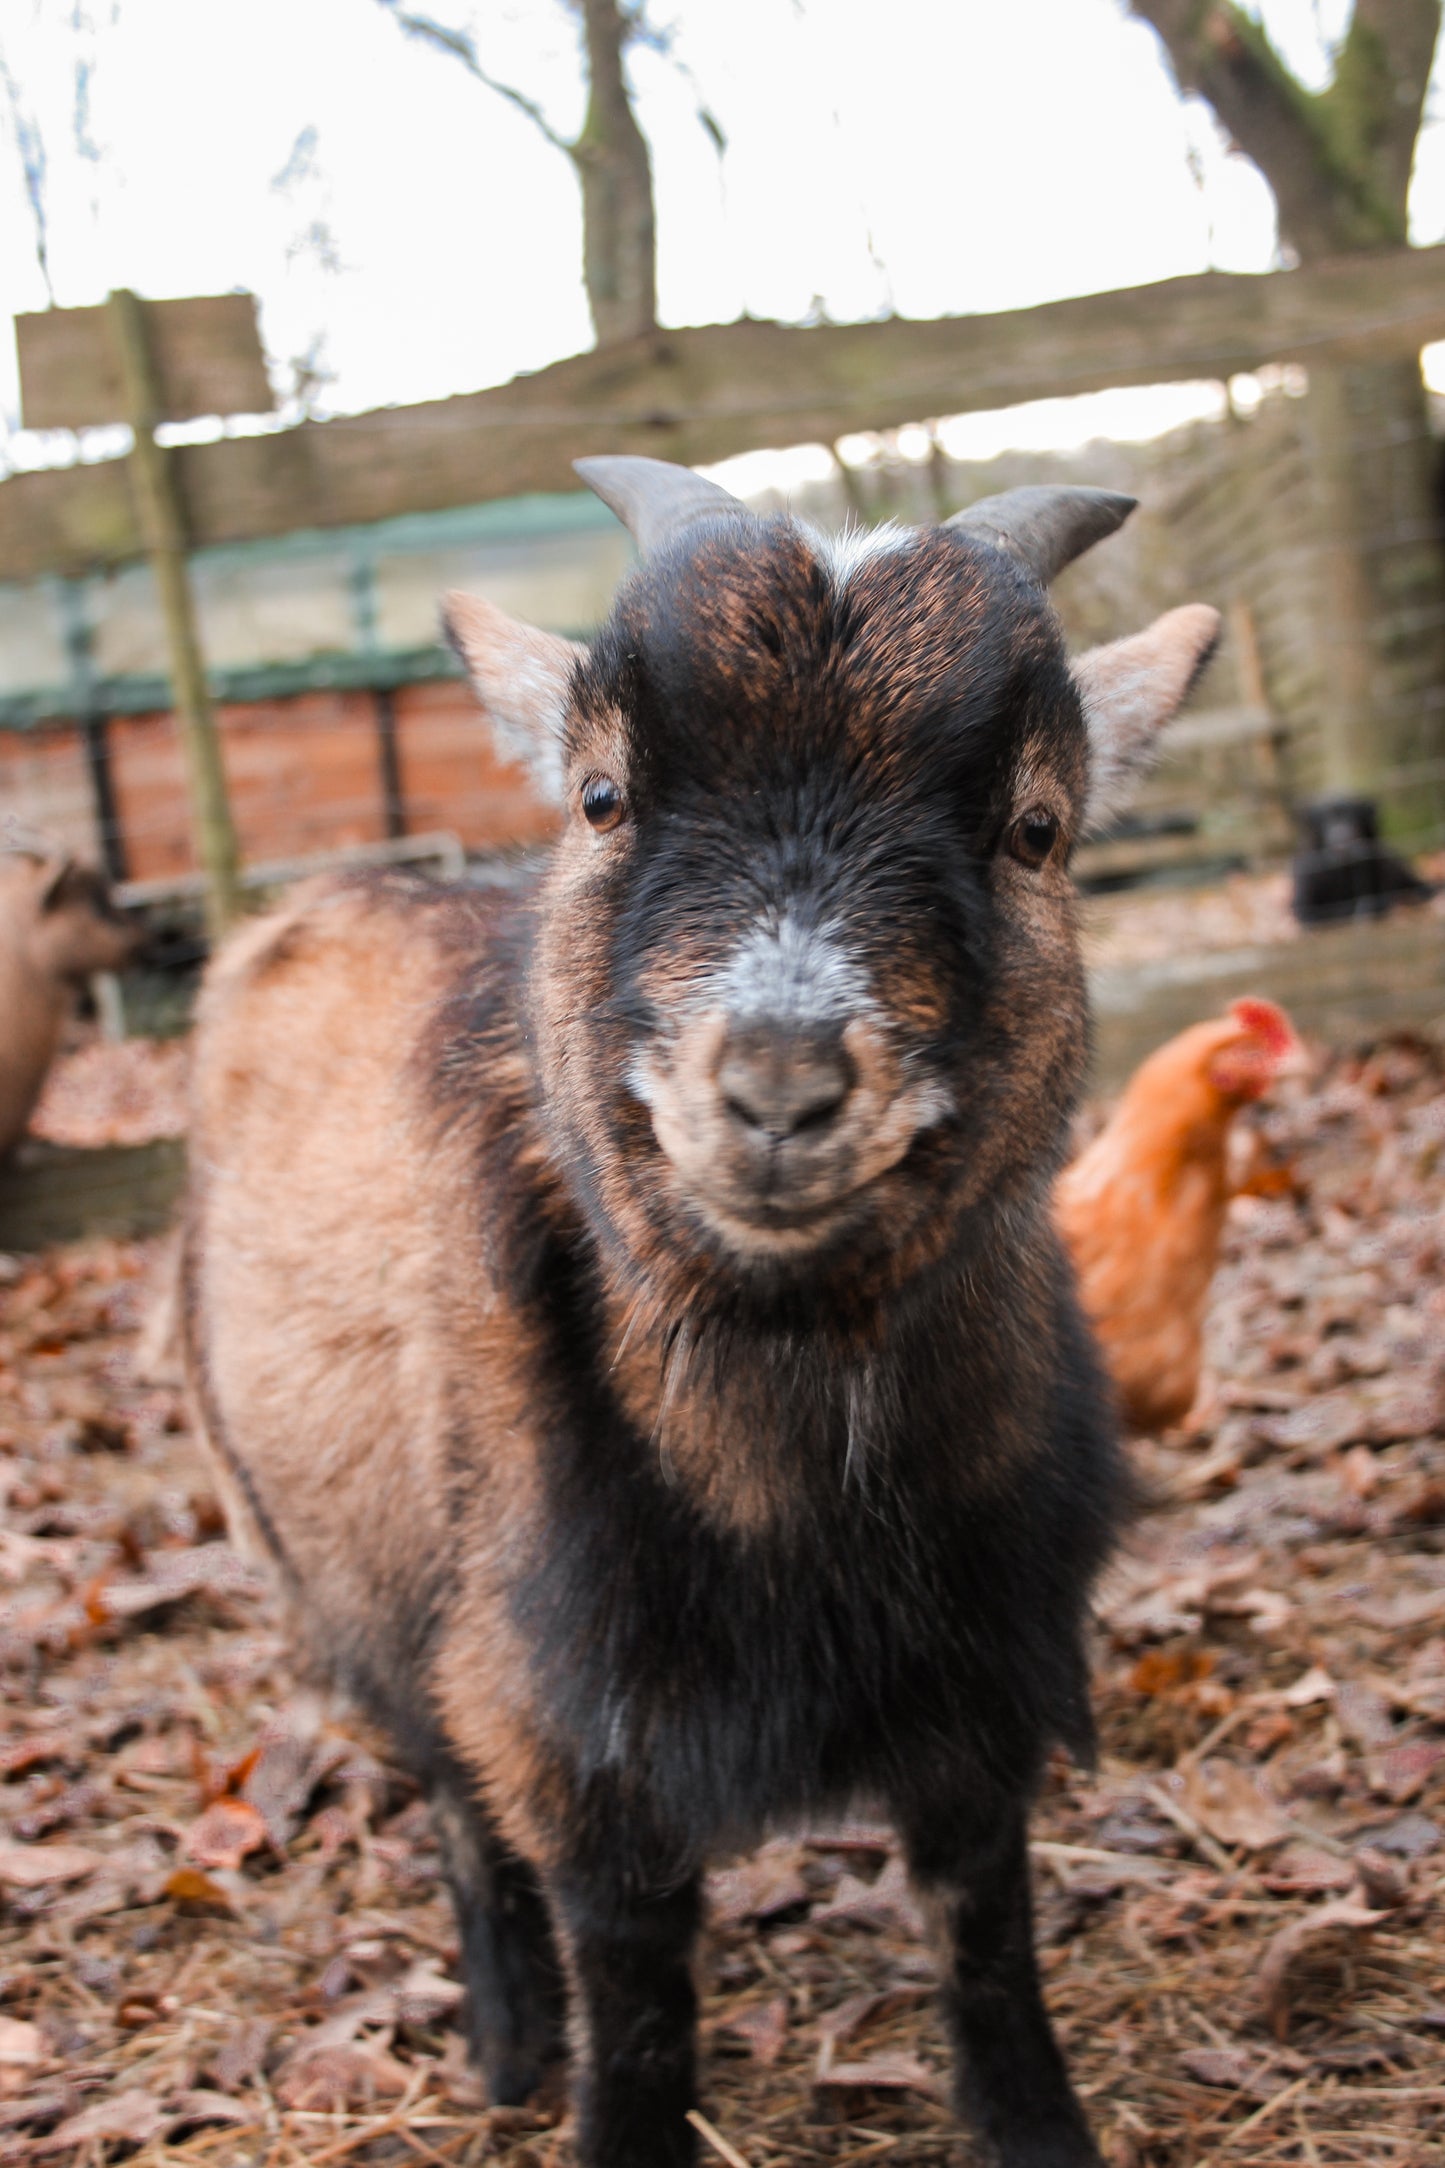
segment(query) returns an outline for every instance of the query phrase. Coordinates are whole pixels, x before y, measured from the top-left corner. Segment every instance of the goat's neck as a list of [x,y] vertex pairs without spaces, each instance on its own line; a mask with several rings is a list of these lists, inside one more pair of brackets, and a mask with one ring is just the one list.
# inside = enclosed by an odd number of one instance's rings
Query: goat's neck
[[992,1272],[941,1271],[860,1318],[781,1322],[701,1309],[673,1317],[659,1312],[646,1296],[612,1287],[605,1296],[601,1356],[613,1392],[634,1431],[649,1441],[661,1478],[689,1494],[706,1517],[742,1533],[780,1528],[808,1513],[820,1496],[863,1495],[888,1482],[901,1446],[916,1446],[917,1351],[930,1347],[947,1367],[949,1350],[986,1339],[971,1330],[991,1306]]

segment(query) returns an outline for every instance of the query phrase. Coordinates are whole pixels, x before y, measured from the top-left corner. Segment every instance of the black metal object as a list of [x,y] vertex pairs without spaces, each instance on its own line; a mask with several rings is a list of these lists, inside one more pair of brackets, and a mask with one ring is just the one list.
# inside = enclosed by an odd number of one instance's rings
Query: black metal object
[[382,688],[375,691],[373,697],[377,728],[380,771],[383,800],[385,833],[388,838],[399,838],[407,834],[407,816],[400,761],[394,696],[391,690]]
[[1303,844],[1292,861],[1294,916],[1304,925],[1324,924],[1357,917],[1379,917],[1401,904],[1428,901],[1435,889],[1379,840],[1377,808],[1371,800],[1352,796],[1332,796],[1305,804],[1296,811]]
[[68,580],[57,583],[57,600],[64,644],[70,669],[70,682],[75,694],[74,711],[83,742],[91,790],[93,818],[104,870],[114,883],[128,878],[128,857],[114,784],[106,705],[100,696],[93,659],[93,634],[81,581]]
[[81,728],[92,794],[94,818],[105,871],[111,882],[124,882],[129,876],[128,855],[115,792],[107,715],[94,713],[81,717]]

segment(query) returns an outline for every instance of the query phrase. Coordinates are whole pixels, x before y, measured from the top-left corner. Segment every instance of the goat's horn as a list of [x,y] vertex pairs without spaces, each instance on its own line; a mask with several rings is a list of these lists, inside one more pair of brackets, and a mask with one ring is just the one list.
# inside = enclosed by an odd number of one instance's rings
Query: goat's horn
[[620,519],[644,554],[700,517],[728,512],[745,513],[746,507],[729,492],[682,466],[640,455],[605,455],[574,460],[574,470]]
[[978,535],[1007,551],[1045,585],[1081,553],[1119,528],[1139,501],[1128,495],[1089,487],[1024,486],[977,502],[944,522],[947,527]]

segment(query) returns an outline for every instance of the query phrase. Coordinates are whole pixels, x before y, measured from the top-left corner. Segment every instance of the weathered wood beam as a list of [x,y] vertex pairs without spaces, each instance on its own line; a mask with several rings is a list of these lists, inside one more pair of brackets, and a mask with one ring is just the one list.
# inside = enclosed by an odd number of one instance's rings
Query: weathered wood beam
[[[591,451],[637,451],[697,464],[759,447],[834,440],[843,433],[1118,386],[1225,376],[1272,362],[1406,355],[1445,335],[1445,246],[1347,257],[1297,270],[1263,275],[1210,273],[987,316],[801,328],[754,321],[677,330],[578,356],[479,394],[180,449],[174,455],[194,545],[235,541],[575,486],[570,460]],[[0,580],[114,563],[142,553],[116,465],[103,464],[15,476],[0,485]]]
[[[274,403],[259,334],[255,296],[243,293],[143,302],[158,420],[178,421],[200,416],[270,412]],[[30,429],[80,428],[127,420],[125,381],[109,334],[110,318],[107,304],[73,309],[53,309],[15,317],[15,339],[20,370],[23,425]]]
[[237,917],[240,905],[238,848],[197,623],[187,561],[188,541],[182,496],[176,490],[169,451],[157,443],[154,433],[162,394],[150,348],[144,305],[130,289],[118,289],[109,296],[108,313],[133,442],[127,463],[133,491],[136,518],[161,603],[166,630],[173,701],[187,767],[196,854],[207,875],[206,921],[213,936],[222,935]]

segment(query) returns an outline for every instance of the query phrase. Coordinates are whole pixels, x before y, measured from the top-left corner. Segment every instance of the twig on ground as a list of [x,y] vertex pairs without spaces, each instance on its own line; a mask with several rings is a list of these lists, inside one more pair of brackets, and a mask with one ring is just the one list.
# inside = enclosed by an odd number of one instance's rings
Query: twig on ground
[[1197,1819],[1167,1793],[1161,1785],[1151,1783],[1143,1787],[1144,1796],[1179,1829],[1189,1837],[1199,1852],[1222,1873],[1232,1875],[1236,1872],[1235,1863],[1228,1853],[1204,1829]]
[[715,2127],[699,2110],[688,2110],[687,2120],[721,2159],[728,2164],[728,2168],[750,2168],[745,2158]]

